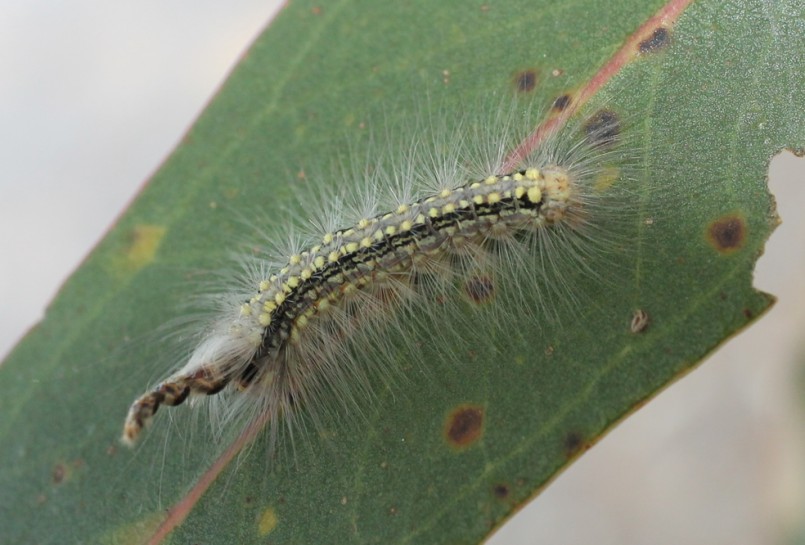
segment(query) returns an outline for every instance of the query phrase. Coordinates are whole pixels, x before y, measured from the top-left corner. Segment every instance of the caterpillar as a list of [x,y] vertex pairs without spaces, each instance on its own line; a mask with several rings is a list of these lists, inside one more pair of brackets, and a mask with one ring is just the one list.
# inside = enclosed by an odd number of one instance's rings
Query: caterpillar
[[[468,130],[469,123],[460,123],[455,136],[434,139],[449,144],[436,151],[404,151],[405,165],[399,159],[373,166],[364,186],[366,195],[331,195],[322,199],[322,211],[302,222],[310,230],[277,259],[259,258],[250,266],[245,283],[252,291],[221,296],[223,312],[208,327],[183,367],[132,402],[124,424],[122,442],[133,445],[161,406],[179,406],[191,398],[230,396],[224,421],[236,420],[245,411],[267,422],[273,437],[282,421],[291,426],[300,407],[315,414],[324,397],[350,410],[364,392],[371,398],[371,374],[388,378],[396,372],[388,369],[395,351],[416,354],[423,339],[410,323],[424,320],[433,327],[429,343],[449,342],[443,335],[444,322],[468,320],[458,301],[464,299],[480,304],[499,296],[498,307],[520,307],[520,317],[506,327],[550,321],[552,298],[577,297],[567,278],[566,264],[583,272],[611,241],[612,223],[623,205],[624,153],[620,116],[605,107],[586,119],[542,133],[538,147],[520,158],[512,155],[515,141],[510,134],[482,144],[490,130]],[[518,120],[528,130],[527,117],[514,108],[505,120],[497,112],[492,118],[507,133]],[[355,355],[376,352],[375,369],[368,369]]]

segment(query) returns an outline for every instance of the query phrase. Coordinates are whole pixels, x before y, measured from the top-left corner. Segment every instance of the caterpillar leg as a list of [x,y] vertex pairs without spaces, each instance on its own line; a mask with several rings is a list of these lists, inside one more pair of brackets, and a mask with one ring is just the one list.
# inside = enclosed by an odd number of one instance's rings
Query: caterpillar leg
[[230,379],[226,376],[213,377],[210,372],[204,369],[200,369],[191,375],[177,376],[159,384],[152,390],[139,397],[131,406],[127,415],[121,440],[125,444],[131,446],[136,442],[143,429],[148,425],[151,419],[161,405],[174,406],[182,404],[191,393],[196,394],[214,395],[222,390],[228,383]]

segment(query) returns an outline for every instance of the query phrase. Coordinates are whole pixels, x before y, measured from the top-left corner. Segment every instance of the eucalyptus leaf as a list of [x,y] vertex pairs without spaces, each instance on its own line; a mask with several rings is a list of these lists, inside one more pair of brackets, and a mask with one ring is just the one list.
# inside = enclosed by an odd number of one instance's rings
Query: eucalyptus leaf
[[[157,342],[128,342],[179,316],[183,302],[198,286],[195,271],[212,269],[232,258],[232,241],[252,237],[252,226],[233,215],[259,210],[252,222],[271,221],[298,206],[300,173],[337,164],[349,152],[346,135],[416,115],[425,100],[438,105],[445,117],[460,119],[465,109],[492,95],[557,97],[583,88],[643,24],[662,9],[684,8],[679,18],[650,34],[598,94],[608,108],[629,114],[630,139],[641,144],[636,173],[640,187],[666,188],[645,193],[647,215],[635,219],[635,245],[607,275],[628,275],[614,292],[604,284],[590,288],[599,298],[564,308],[559,327],[546,331],[530,323],[502,349],[474,345],[469,331],[466,347],[437,347],[430,352],[467,350],[461,367],[434,359],[432,370],[411,374],[395,393],[378,384],[377,396],[357,421],[314,431],[270,455],[262,439],[231,462],[168,538],[170,543],[446,543],[478,543],[616,423],[697,364],[719,344],[763,314],[774,298],[752,289],[752,269],[778,219],[765,182],[770,157],[782,149],[805,149],[805,17],[799,0],[701,0],[691,3],[635,0],[563,2],[512,0],[498,2],[345,0],[331,3],[291,2],[263,32],[203,114],[109,234],[63,287],[41,324],[20,343],[0,368],[0,523],[3,543],[145,543],[166,517],[166,509],[186,499],[220,452],[201,412],[176,408],[149,429],[147,439],[132,452],[117,445],[121,424],[130,401],[171,365]],[[469,433],[467,445],[456,445],[450,432],[457,419]]]

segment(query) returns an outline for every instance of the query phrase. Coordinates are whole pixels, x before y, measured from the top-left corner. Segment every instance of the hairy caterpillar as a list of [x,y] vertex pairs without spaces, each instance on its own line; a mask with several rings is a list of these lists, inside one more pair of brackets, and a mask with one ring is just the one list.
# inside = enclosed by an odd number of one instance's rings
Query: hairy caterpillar
[[[544,123],[536,133],[536,149],[521,151],[512,127],[521,122],[523,135],[529,131],[528,117],[515,109],[491,119],[502,136],[489,139],[490,127],[461,122],[454,136],[433,139],[447,144],[434,151],[419,151],[415,143],[397,159],[373,164],[362,187],[366,195],[335,194],[322,199],[322,210],[301,223],[308,233],[297,237],[292,249],[272,252],[279,259],[258,258],[249,269],[250,292],[223,295],[222,315],[214,320],[184,366],[133,402],[124,425],[123,443],[133,444],[161,405],[178,406],[192,396],[228,395],[223,423],[238,419],[242,412],[268,423],[273,437],[281,422],[291,425],[300,406],[316,414],[324,400],[360,411],[361,392],[371,397],[370,375],[388,376],[396,373],[389,366],[400,351],[418,357],[417,343],[461,342],[445,330],[445,323],[479,319],[488,330],[549,323],[555,310],[553,300],[579,297],[569,279],[576,274],[596,274],[591,261],[605,259],[618,235],[618,212],[629,192],[624,171],[629,156],[622,145],[620,116],[605,108],[560,130]],[[356,356],[368,351],[376,355],[373,369],[367,369]],[[476,305],[480,317],[468,317],[460,305],[467,301]],[[501,308],[518,308],[514,320],[500,322]],[[423,337],[413,324],[425,321],[434,333]],[[488,310],[483,304],[498,299]]]

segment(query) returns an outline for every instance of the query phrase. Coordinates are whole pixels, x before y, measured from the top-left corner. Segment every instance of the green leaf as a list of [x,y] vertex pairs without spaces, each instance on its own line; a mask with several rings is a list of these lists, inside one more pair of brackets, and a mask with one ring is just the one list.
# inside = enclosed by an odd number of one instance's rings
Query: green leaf
[[[63,288],[42,323],[23,340],[0,369],[0,519],[5,541],[13,543],[145,543],[165,518],[167,507],[191,500],[190,516],[170,535],[170,543],[478,543],[612,426],[765,311],[773,299],[751,288],[752,268],[778,218],[764,182],[770,156],[784,148],[805,148],[805,22],[799,0],[670,2],[648,1],[583,2],[511,1],[482,4],[453,1],[376,2],[352,0],[319,5],[294,1],[263,33],[190,132],[116,226]],[[460,366],[432,357],[432,369],[410,375],[393,393],[381,387],[362,418],[312,434],[270,458],[261,441],[231,463],[198,502],[191,493],[219,452],[202,420],[190,430],[188,408],[167,409],[134,452],[116,446],[129,402],[171,365],[161,344],[127,342],[181,314],[182,302],[198,288],[196,270],[215,268],[230,258],[233,240],[249,237],[250,229],[232,211],[257,210],[263,219],[297,207],[293,188],[298,170],[335,164],[344,152],[343,137],[409,116],[427,100],[453,118],[491,94],[553,97],[583,89],[652,14],[684,7],[681,16],[668,15],[668,34],[645,34],[642,54],[629,56],[594,100],[627,115],[633,140],[641,142],[637,179],[646,190],[646,213],[635,219],[635,249],[602,275],[625,274],[628,281],[589,286],[596,299],[565,307],[557,328],[525,324],[516,336],[485,346],[468,334]],[[450,429],[456,418],[465,434],[466,446],[451,444]],[[629,329],[637,309],[651,320],[639,333]],[[428,355],[458,347],[430,347]]]

